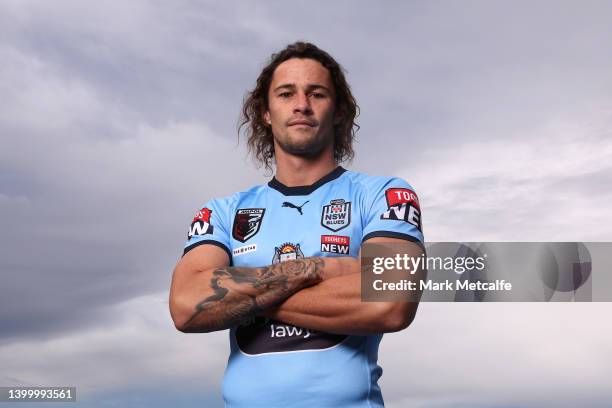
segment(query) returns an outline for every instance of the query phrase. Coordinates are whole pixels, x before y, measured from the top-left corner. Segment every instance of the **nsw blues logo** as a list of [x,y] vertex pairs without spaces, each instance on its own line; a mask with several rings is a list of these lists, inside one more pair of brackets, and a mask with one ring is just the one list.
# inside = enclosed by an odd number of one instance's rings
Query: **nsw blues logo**
[[329,230],[336,232],[346,228],[351,223],[351,202],[347,202],[343,199],[335,199],[330,201],[330,204],[323,206],[321,218],[321,225]]

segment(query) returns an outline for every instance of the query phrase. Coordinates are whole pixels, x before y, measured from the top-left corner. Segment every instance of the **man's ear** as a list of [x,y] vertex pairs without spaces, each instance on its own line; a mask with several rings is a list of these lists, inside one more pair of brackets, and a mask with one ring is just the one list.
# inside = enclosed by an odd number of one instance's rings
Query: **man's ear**
[[269,111],[265,110],[267,111],[263,111],[263,119],[265,123],[269,126],[271,126],[271,121]]

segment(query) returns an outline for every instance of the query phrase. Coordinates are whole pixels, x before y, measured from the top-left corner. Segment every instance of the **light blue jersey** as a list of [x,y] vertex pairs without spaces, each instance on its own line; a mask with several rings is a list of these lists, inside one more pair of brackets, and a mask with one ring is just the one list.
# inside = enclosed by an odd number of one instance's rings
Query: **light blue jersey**
[[[423,243],[420,209],[417,196],[409,184],[399,178],[374,177],[338,168],[311,186],[287,187],[274,178],[268,183],[228,197],[209,201],[196,214],[190,228],[185,253],[197,246],[207,244],[219,246],[227,252],[233,266],[259,267],[292,259],[307,257],[358,256],[362,242],[372,237],[392,237]],[[259,317],[232,327],[229,331],[231,350],[222,386],[226,407],[383,407],[383,400],[378,381],[383,370],[377,363],[378,348],[382,335],[350,336],[318,332]]]

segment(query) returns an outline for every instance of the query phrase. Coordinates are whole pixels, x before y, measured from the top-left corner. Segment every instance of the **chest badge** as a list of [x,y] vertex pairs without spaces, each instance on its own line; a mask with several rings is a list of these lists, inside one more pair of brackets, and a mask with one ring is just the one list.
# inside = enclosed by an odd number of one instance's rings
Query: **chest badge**
[[265,211],[265,208],[247,208],[245,209],[238,209],[236,212],[232,229],[232,235],[234,239],[243,243],[258,233],[262,222]]
[[277,264],[289,260],[301,259],[304,258],[304,255],[300,248],[300,244],[295,244],[287,242],[278,247],[275,247],[275,252],[273,257],[272,264]]
[[323,206],[321,218],[321,225],[326,228],[334,232],[340,231],[350,225],[351,219],[351,202],[347,202],[343,199],[335,199],[330,201],[330,204]]

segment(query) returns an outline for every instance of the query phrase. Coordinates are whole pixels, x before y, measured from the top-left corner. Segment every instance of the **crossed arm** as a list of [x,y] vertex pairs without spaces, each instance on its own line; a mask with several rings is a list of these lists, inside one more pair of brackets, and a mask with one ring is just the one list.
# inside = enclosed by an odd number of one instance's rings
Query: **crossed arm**
[[[359,260],[349,257],[310,258],[294,260],[259,268],[229,267],[229,259],[224,251],[214,246],[203,245],[187,253],[177,265],[174,272],[170,294],[170,311],[177,329],[184,332],[207,332],[226,329],[246,318],[256,315],[262,315],[293,325],[324,332],[342,334],[365,334],[397,331],[406,327],[413,321],[418,302],[361,302],[361,281]],[[406,241],[387,238],[372,238],[371,241],[380,240],[405,245],[406,252],[414,255],[421,250],[417,245]]]

